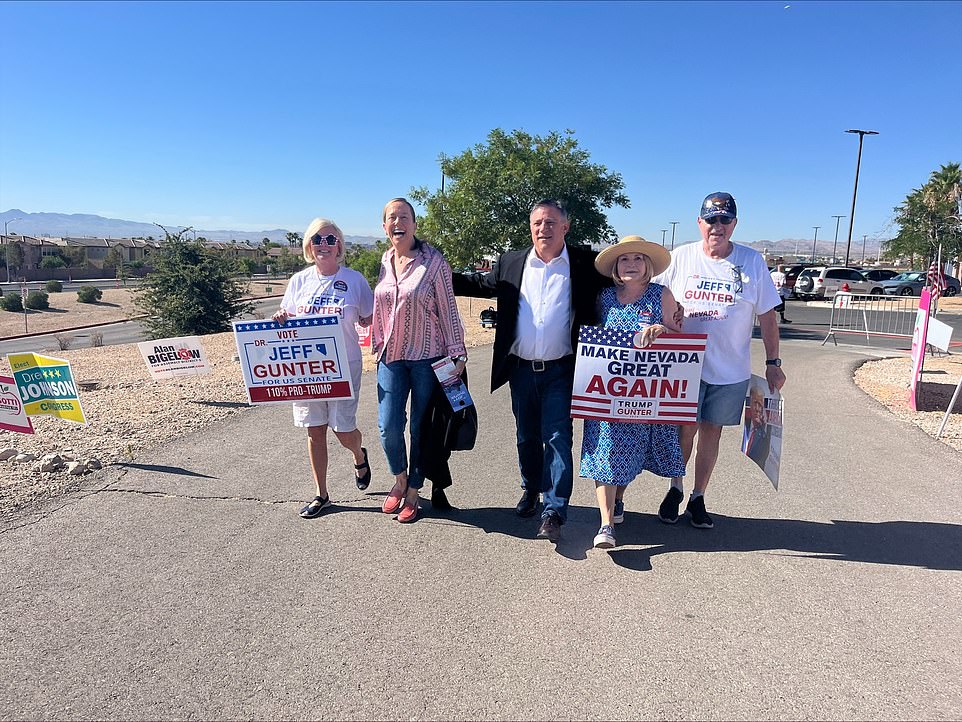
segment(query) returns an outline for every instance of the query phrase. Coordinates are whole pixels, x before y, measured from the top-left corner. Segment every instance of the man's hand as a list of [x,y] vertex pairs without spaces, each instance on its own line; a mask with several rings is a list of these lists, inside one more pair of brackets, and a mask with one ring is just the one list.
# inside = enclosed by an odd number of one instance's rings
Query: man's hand
[[784,385],[786,381],[786,376],[780,367],[774,366],[766,366],[766,377],[770,390],[771,391],[780,390]]
[[289,318],[288,314],[285,309],[280,309],[272,315],[272,320],[280,325],[284,325]]
[[676,308],[675,312],[673,316],[673,320],[676,326],[683,329],[684,317],[684,306],[680,303],[676,303]]

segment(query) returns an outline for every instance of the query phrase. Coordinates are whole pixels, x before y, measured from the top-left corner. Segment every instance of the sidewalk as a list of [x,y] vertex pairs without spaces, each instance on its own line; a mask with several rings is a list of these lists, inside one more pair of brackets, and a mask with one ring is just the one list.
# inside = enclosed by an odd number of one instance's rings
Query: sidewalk
[[[472,353],[472,386],[482,424],[477,447],[452,458],[454,513],[436,516],[424,491],[424,518],[401,526],[379,510],[391,482],[377,437],[375,379],[365,373],[359,419],[375,477],[367,494],[355,490],[349,452],[332,445],[332,513],[305,522],[296,513],[311,493],[304,431],[292,428],[288,406],[260,407],[97,476],[83,490],[0,525],[2,588],[0,719],[312,718],[335,719],[956,719],[961,715],[962,537],[957,453],[892,417],[851,383],[852,369],[873,352],[784,341],[786,432],[780,492],[738,451],[739,428],[728,429],[707,499],[716,529],[662,525],[654,515],[668,483],[645,474],[632,484],[615,551],[589,549],[599,521],[590,482],[577,478],[570,516],[558,548],[534,539],[537,519],[519,519],[512,510],[520,494],[508,389],[487,394],[490,346]],[[756,340],[753,358],[760,370],[763,348]]]

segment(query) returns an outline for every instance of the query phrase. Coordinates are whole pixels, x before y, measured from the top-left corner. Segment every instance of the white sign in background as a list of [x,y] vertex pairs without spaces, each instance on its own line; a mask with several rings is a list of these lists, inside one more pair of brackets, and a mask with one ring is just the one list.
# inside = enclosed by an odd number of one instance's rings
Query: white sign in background
[[201,375],[211,373],[211,368],[199,338],[194,336],[139,342],[138,346],[153,380],[163,380],[176,377]]
[[250,403],[281,403],[308,400],[331,400],[353,398],[355,394],[352,383],[343,333],[338,315],[291,318],[283,325],[270,321],[234,321],[233,325],[236,343]]

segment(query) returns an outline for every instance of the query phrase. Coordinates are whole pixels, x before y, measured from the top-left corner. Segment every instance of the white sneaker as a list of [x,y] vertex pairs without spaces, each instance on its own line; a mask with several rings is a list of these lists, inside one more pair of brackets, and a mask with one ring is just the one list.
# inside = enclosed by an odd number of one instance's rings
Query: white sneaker
[[594,537],[593,544],[594,548],[605,549],[613,548],[616,544],[616,542],[611,525],[605,525],[600,528],[598,534]]

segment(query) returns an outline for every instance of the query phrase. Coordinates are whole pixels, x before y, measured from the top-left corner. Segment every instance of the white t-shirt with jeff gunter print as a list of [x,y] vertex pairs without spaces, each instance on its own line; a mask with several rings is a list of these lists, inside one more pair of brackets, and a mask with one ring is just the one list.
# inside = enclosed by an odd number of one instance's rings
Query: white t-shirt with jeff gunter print
[[765,262],[759,253],[745,246],[734,243],[732,252],[725,259],[713,259],[704,253],[702,242],[694,242],[673,250],[671,264],[665,272],[652,280],[670,287],[675,299],[685,307],[683,333],[708,334],[701,379],[712,384],[731,384],[743,381],[751,377],[750,343],[755,316],[771,310],[781,302]]
[[358,336],[355,324],[359,319],[372,315],[374,299],[369,283],[362,274],[351,268],[339,267],[336,273],[330,276],[322,276],[315,266],[311,265],[291,277],[280,306],[291,317],[326,315],[336,315],[340,317],[349,361],[352,365],[362,360],[362,353],[358,343]]

